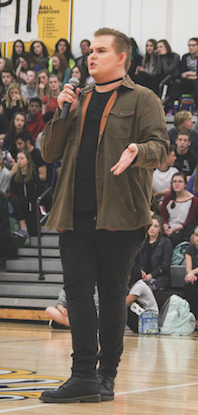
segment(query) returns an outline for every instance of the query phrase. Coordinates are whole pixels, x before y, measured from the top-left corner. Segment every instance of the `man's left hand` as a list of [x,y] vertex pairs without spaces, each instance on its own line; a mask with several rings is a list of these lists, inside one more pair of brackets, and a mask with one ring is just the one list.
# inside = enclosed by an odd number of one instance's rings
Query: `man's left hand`
[[115,175],[119,175],[129,166],[130,166],[133,161],[137,155],[138,153],[138,148],[136,144],[134,143],[132,144],[130,144],[124,151],[121,156],[119,160],[110,170]]

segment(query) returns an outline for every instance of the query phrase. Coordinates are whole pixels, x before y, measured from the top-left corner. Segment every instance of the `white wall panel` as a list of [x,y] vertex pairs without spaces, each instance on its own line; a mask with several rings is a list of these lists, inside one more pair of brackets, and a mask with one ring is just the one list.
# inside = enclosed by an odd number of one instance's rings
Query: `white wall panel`
[[140,52],[144,54],[145,50],[145,43],[148,38],[154,38],[158,40],[165,37],[171,45],[173,51],[182,55],[188,51],[187,42],[190,37],[198,36],[198,0],[191,0],[189,4],[186,0],[86,0],[86,2],[81,0],[74,0],[73,27],[73,36],[72,49],[75,56],[80,54],[79,44],[81,39],[86,38],[92,39],[94,31],[101,27],[108,26],[123,31],[128,35],[135,38],[139,46]]

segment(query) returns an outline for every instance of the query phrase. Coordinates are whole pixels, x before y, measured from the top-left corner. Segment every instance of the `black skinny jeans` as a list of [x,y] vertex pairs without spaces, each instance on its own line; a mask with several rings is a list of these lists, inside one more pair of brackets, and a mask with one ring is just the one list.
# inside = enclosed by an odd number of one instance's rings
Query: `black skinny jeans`
[[69,315],[73,345],[73,362],[72,371],[75,376],[95,378],[97,347],[97,321],[95,305],[93,299],[95,282],[97,282],[99,297],[99,332],[100,354],[100,368],[101,372],[110,376],[115,376],[123,349],[123,338],[126,320],[126,307],[125,303],[128,287],[128,279],[132,264],[144,236],[144,228],[134,231],[119,231],[95,230],[96,220],[91,212],[86,213],[78,213],[74,215],[74,230],[65,232],[60,235],[60,250],[63,269],[68,311]]

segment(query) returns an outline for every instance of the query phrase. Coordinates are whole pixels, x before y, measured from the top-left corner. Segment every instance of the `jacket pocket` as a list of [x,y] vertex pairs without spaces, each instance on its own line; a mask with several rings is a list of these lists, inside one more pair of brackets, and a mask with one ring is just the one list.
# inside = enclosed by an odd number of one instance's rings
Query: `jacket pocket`
[[131,132],[133,120],[134,111],[130,109],[117,109],[113,108],[110,112],[107,124],[107,134],[111,137],[115,139],[127,139],[131,136]]

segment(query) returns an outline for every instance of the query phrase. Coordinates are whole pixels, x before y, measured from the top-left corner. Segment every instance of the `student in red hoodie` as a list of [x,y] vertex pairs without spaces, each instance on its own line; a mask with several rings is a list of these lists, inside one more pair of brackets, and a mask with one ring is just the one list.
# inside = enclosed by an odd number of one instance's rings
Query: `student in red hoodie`
[[41,111],[42,107],[42,103],[39,97],[34,97],[30,99],[30,100],[28,108],[29,111],[26,117],[27,128],[33,137],[35,142],[36,142],[37,136],[40,132],[44,130],[45,126],[45,125]]

